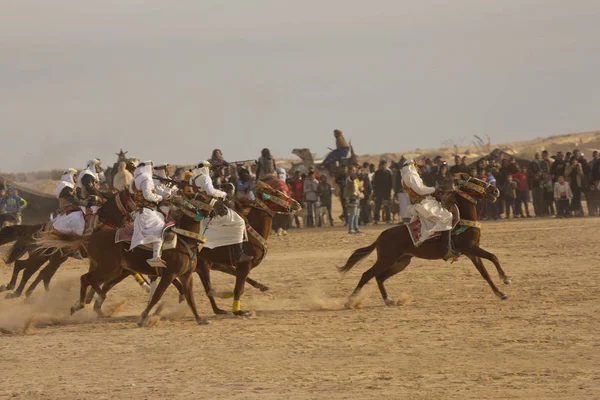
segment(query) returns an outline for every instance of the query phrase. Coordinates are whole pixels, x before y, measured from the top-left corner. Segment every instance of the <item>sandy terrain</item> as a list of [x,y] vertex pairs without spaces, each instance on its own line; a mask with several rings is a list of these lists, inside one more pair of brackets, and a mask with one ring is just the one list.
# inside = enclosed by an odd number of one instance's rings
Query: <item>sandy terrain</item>
[[[90,306],[70,318],[67,311],[77,297],[78,281],[86,263],[70,261],[57,273],[50,293],[37,292],[31,301],[0,299],[0,329],[16,333],[0,333],[0,398],[37,399],[283,399],[374,399],[591,399],[600,397],[598,318],[600,311],[598,217],[563,221],[548,219],[485,223],[483,247],[497,254],[514,283],[501,287],[510,299],[499,301],[466,258],[453,265],[415,260],[406,271],[388,281],[388,290],[402,305],[385,307],[373,282],[367,285],[362,309],[346,310],[341,306],[362,273],[372,262],[372,257],[342,277],[333,267],[343,263],[353,249],[371,243],[384,227],[368,227],[362,236],[348,236],[342,228],[293,231],[285,238],[272,238],[268,258],[251,276],[272,288],[266,294],[248,287],[241,306],[256,313],[251,318],[214,317],[196,279],[196,299],[202,315],[211,318],[212,325],[197,326],[186,306],[177,305],[175,290],[168,291],[161,316],[151,327],[137,328],[135,324],[146,296],[131,277],[111,292],[104,308],[114,310],[111,318],[97,319]],[[232,288],[232,279],[219,273],[212,274],[218,288]],[[0,282],[7,283],[11,268],[0,263]],[[232,302],[223,300],[221,306],[229,308]],[[495,283],[502,285],[494,272]]]

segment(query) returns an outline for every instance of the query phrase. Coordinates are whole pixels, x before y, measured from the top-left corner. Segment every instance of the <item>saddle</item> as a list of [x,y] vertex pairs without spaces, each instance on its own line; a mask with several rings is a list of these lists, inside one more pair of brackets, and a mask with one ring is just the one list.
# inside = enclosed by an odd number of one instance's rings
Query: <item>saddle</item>
[[[420,244],[419,242],[421,238],[421,221],[418,219],[405,224],[408,230],[414,245],[416,247],[430,241],[434,240],[438,240],[441,235],[441,232],[436,232],[426,240]],[[460,213],[457,204],[453,204],[449,208],[449,210],[452,214],[452,234],[454,235],[460,233],[460,232],[455,233],[455,229],[460,221]]]
[[[176,248],[177,242],[177,236],[173,230],[175,226],[176,222],[172,220],[172,221],[167,222],[161,234],[163,241],[162,250],[168,250]],[[124,242],[130,243],[133,237],[133,223],[132,223],[118,229],[115,234],[115,243],[119,243]],[[142,245],[137,246],[147,250],[152,250],[152,244],[146,244]]]

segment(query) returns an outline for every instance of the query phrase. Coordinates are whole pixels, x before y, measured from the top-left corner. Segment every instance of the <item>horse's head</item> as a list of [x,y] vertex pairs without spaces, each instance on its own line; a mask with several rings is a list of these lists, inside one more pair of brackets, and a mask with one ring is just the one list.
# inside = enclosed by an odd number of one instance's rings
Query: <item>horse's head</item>
[[476,178],[470,177],[460,177],[465,179],[459,179],[457,185],[459,194],[464,193],[472,198],[477,201],[482,201],[482,200],[494,202],[498,199],[500,194],[498,188],[488,183]]
[[272,212],[277,213],[289,214],[299,211],[302,207],[298,202],[281,191],[275,189],[262,181],[258,181],[255,186],[255,194],[258,201],[264,203]]
[[137,209],[136,205],[128,190],[122,190],[124,191],[112,192],[108,192],[102,193],[105,201],[98,211],[98,216],[103,224],[115,226],[121,226],[129,220],[131,213]]

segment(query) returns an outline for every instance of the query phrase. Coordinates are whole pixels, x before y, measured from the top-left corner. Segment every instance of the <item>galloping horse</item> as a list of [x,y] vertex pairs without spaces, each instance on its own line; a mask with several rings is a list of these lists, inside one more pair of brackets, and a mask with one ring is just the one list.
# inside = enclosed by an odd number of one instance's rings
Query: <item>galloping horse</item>
[[[351,308],[355,297],[366,283],[375,277],[382,297],[387,306],[395,304],[394,300],[388,295],[383,283],[389,278],[405,269],[413,257],[425,259],[443,259],[442,248],[438,240],[433,239],[425,242],[416,248],[406,225],[400,225],[383,231],[374,243],[367,247],[356,250],[350,257],[343,267],[337,268],[342,272],[346,272],[351,269],[361,260],[377,249],[377,259],[374,265],[363,274],[357,286],[348,299],[346,306]],[[457,190],[445,193],[448,202],[455,202],[460,213],[460,222],[453,232],[453,243],[455,249],[469,258],[497,296],[504,300],[508,297],[495,286],[483,264],[482,258],[491,261],[495,266],[500,277],[505,284],[509,284],[510,280],[501,268],[498,258],[480,247],[480,227],[476,207],[477,203],[481,201],[496,201],[499,196],[499,192],[497,188],[475,178],[459,181]]]
[[[236,206],[236,211],[246,219],[246,224],[249,240],[244,243],[244,251],[254,258],[248,263],[234,265],[231,254],[228,247],[220,247],[212,249],[203,248],[199,255],[198,267],[197,271],[200,277],[214,312],[218,314],[227,313],[217,307],[214,297],[231,298],[231,292],[217,292],[211,289],[210,274],[211,265],[216,264],[222,266],[217,270],[235,275],[236,279],[233,295],[234,299],[232,312],[236,315],[246,315],[247,313],[241,310],[240,298],[244,290],[244,284],[248,277],[249,272],[260,264],[267,254],[267,246],[266,242],[270,234],[273,216],[277,214],[287,214],[295,212],[301,209],[300,204],[282,192],[275,189],[263,182],[257,181],[255,188],[256,201],[238,200]],[[210,227],[206,234],[210,236]]]
[[56,232],[43,235],[35,241],[43,249],[68,248],[78,248],[83,245],[87,249],[90,262],[90,268],[89,272],[81,276],[80,298],[71,308],[71,315],[85,306],[88,287],[91,286],[98,296],[93,309],[101,316],[101,307],[106,297],[106,293],[112,286],[101,289],[100,285],[110,282],[123,275],[124,269],[151,276],[159,276],[160,280],[147,306],[140,316],[137,326],[142,326],[152,308],[157,304],[167,288],[177,278],[180,283],[187,302],[198,324],[208,323],[200,317],[197,311],[193,293],[193,284],[192,275],[195,271],[199,244],[202,240],[199,236],[201,211],[188,203],[178,202],[179,208],[188,212],[183,213],[177,226],[179,231],[174,230],[178,236],[176,248],[163,251],[163,258],[166,263],[166,267],[156,268],[149,266],[146,261],[153,251],[142,247],[137,247],[130,251],[128,242],[115,243],[116,229],[96,231],[90,236],[81,236]]
[[[243,291],[244,282],[260,284],[248,278],[249,271],[260,264],[266,255],[267,251],[267,241],[271,229],[273,214],[287,214],[301,209],[300,204],[283,193],[262,182],[257,182],[255,189],[257,200],[253,201],[237,199],[235,210],[245,218],[249,241],[244,244],[244,251],[253,257],[252,261],[243,265],[234,265],[230,251],[229,246],[219,247],[214,249],[202,248],[198,255],[196,271],[200,278],[215,314],[226,314],[227,312],[218,308],[214,298],[234,298],[233,312],[237,315],[245,315],[246,313],[240,309],[240,298]],[[219,292],[212,289],[210,278],[210,268],[236,276],[235,292]],[[124,269],[120,275],[106,282],[102,289],[105,295],[112,288],[131,273]],[[174,286],[179,290],[181,296],[184,290],[177,281],[173,281]],[[93,296],[93,292],[89,292],[85,302],[90,302]],[[211,235],[209,227],[206,235]],[[95,309],[100,314],[100,309]]]
[[[35,236],[45,228],[46,224],[37,225],[17,225],[5,228],[0,231],[0,245],[15,242],[8,254],[6,261],[7,264],[14,262],[13,273],[10,283],[0,291],[14,289],[20,271],[24,270],[19,286],[13,293],[9,293],[6,298],[19,298],[26,284],[33,274],[39,270],[43,264],[49,261],[48,265],[41,271],[25,293],[28,298],[42,280],[46,290],[49,290],[50,281],[60,266],[69,258],[72,253],[64,252],[55,252],[50,255],[36,251]],[[106,194],[107,201],[97,212],[99,229],[123,226],[129,219],[130,213],[135,210],[136,206],[128,191],[124,191],[113,194]],[[28,252],[30,257],[25,260],[18,259]]]

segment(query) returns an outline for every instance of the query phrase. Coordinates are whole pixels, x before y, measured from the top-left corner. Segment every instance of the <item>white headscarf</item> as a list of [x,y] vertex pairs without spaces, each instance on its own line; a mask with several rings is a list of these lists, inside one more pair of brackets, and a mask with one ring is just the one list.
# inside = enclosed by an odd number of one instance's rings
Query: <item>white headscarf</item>
[[61,182],[57,185],[57,187],[55,191],[56,196],[59,197],[62,191],[65,187],[70,187],[72,190],[75,186],[75,185],[73,177],[77,172],[78,171],[72,168],[69,168],[63,172],[63,174],[60,178]]
[[78,184],[81,188],[81,181],[84,175],[92,175],[95,179],[95,180],[99,182],[99,177],[97,172],[95,166],[99,164],[101,162],[97,159],[90,159],[87,164],[87,168],[81,171],[78,176]]
[[403,177],[409,174],[413,174],[419,177],[419,175],[417,169],[416,169],[414,160],[410,159],[412,160],[406,160],[401,169],[401,173]]
[[277,176],[278,174],[278,179],[279,179],[285,182],[287,179],[287,174],[284,168],[278,167],[277,169],[276,167]]
[[209,176],[210,176],[210,168],[211,164],[207,161],[203,160],[199,162],[199,163],[196,167],[196,168],[192,170],[192,174],[193,174],[191,179],[192,183],[197,177],[202,175]]
[[134,179],[132,180],[132,184],[135,182],[136,187],[140,190],[142,181],[148,179],[152,180],[153,168],[152,161],[145,161],[140,163],[134,172]]
[[167,163],[162,163],[164,164],[159,164],[154,167],[154,175],[164,179],[168,179],[167,175],[166,174],[166,168],[170,165]]

